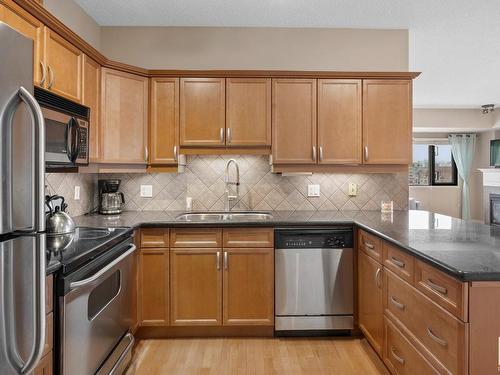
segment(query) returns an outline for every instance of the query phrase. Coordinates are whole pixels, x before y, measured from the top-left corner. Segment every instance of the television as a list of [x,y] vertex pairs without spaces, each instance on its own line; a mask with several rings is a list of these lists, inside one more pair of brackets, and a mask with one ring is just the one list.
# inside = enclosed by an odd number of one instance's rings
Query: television
[[497,167],[495,168],[500,168],[500,139],[495,139],[497,140],[491,140],[490,143],[490,166]]

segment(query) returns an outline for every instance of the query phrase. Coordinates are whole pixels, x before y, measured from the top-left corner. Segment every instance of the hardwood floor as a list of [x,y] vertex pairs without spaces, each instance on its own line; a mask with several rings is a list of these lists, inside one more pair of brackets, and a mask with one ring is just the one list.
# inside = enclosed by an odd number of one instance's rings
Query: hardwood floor
[[135,349],[133,361],[126,375],[151,375],[162,374],[175,375],[180,374],[227,375],[278,374],[297,375],[336,374],[340,375],[357,374],[390,374],[365,339],[349,338],[234,338],[191,338],[189,339],[161,339],[140,341]]

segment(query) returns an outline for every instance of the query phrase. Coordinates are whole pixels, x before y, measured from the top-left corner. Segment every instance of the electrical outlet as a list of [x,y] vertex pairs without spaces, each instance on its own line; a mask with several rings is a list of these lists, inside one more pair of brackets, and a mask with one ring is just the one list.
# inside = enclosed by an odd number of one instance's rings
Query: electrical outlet
[[348,195],[351,196],[357,196],[357,184],[355,183],[349,183],[349,188]]
[[319,197],[320,195],[320,185],[316,184],[311,184],[309,185],[308,186],[308,197]]
[[80,185],[79,187],[78,185],[74,187],[74,200],[80,200]]
[[153,195],[153,190],[152,185],[141,185],[140,188],[140,196],[143,197],[152,197]]

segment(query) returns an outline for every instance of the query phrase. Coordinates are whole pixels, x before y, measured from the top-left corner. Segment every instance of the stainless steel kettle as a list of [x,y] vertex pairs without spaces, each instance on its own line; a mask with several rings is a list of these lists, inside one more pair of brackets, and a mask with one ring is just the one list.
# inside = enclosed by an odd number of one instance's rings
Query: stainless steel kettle
[[[64,197],[56,195],[51,196],[46,196],[45,202],[48,209],[45,216],[46,222],[46,232],[48,236],[53,235],[59,235],[73,233],[75,230],[75,224],[71,217],[65,212],[67,205],[64,200]],[[60,205],[56,205],[52,202],[60,200]]]

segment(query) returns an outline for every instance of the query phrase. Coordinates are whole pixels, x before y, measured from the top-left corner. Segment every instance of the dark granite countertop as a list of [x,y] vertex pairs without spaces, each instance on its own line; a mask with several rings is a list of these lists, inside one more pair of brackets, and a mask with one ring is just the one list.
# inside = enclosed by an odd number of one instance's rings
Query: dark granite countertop
[[280,211],[272,212],[274,218],[262,221],[240,220],[200,222],[175,221],[175,217],[182,212],[147,211],[137,212],[129,211],[117,216],[108,216],[96,215],[75,217],[76,224],[82,226],[111,227],[118,226],[143,227],[166,226],[170,227],[195,226],[298,226],[346,224],[352,224],[371,232],[398,246],[458,279],[468,281],[500,280],[500,228],[491,227],[477,222],[467,221],[425,211],[396,211],[392,214],[382,214],[378,211]]

